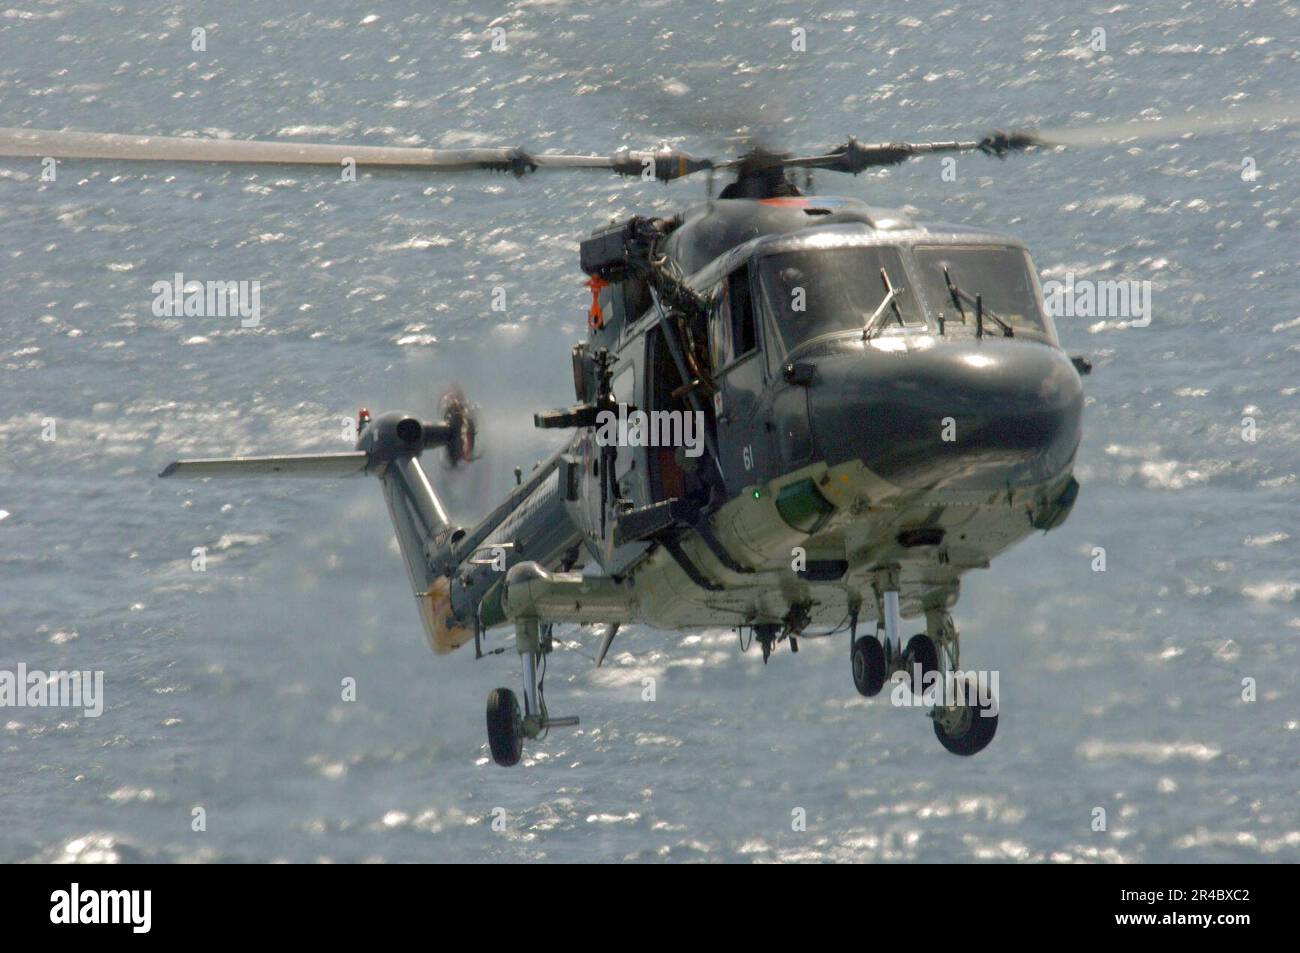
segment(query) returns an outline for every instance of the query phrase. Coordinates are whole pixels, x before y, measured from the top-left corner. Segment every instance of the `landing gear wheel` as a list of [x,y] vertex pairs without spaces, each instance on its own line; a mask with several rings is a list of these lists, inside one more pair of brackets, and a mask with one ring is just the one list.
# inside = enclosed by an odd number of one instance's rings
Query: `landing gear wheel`
[[515,694],[507,688],[498,688],[489,693],[487,704],[486,719],[490,750],[494,761],[500,766],[513,766],[521,760],[524,736],[522,715]]
[[[926,678],[932,673],[939,673],[939,659],[937,647],[932,639],[924,634],[917,634],[910,639],[905,649],[903,658],[908,681],[912,688],[913,695],[918,696],[922,694]],[[921,680],[915,678],[915,668],[918,664],[921,669]]]
[[992,740],[997,729],[998,714],[985,714],[994,705],[977,703],[973,705],[962,705],[947,709],[937,709],[934,715],[934,731],[940,742],[949,752],[964,756],[973,755],[983,750]]
[[872,697],[878,694],[883,687],[886,675],[886,665],[884,649],[880,641],[872,636],[865,636],[857,639],[853,646],[851,657],[853,680],[858,692],[866,697]]

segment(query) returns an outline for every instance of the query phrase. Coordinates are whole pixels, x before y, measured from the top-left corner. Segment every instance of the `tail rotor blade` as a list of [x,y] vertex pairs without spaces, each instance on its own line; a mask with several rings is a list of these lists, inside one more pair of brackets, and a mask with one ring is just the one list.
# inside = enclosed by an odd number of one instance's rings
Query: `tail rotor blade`
[[474,460],[478,433],[478,416],[476,408],[471,404],[458,386],[453,386],[443,394],[440,403],[444,423],[448,430],[449,435],[445,445],[448,463],[453,468]]

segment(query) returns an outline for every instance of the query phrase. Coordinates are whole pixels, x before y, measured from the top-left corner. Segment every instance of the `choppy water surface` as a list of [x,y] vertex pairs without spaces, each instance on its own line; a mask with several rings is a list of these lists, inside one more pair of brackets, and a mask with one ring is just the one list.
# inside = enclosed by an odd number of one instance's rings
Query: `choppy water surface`
[[[376,485],[361,483],[159,483],[159,467],[179,454],[343,449],[339,420],[362,406],[428,411],[454,379],[485,406],[487,454],[470,473],[439,475],[457,516],[471,520],[548,446],[528,425],[532,411],[570,399],[567,350],[585,314],[576,241],[608,217],[698,201],[703,185],[648,186],[591,173],[533,177],[382,175],[343,185],[330,173],[63,163],[51,184],[33,160],[0,161],[0,510],[0,667],[104,670],[107,708],[98,720],[59,710],[0,710],[0,860],[828,860],[1271,861],[1300,859],[1300,526],[1300,318],[1296,308],[1298,134],[1281,130],[959,163],[957,182],[942,182],[937,159],[853,179],[822,176],[818,187],[1023,236],[1044,274],[1153,281],[1153,323],[1062,319],[1066,348],[1095,358],[1078,473],[1084,489],[1070,522],[968,577],[958,609],[966,665],[1000,671],[1002,712],[997,741],[974,760],[944,754],[922,715],[856,696],[840,639],[762,662],[725,630],[687,636],[631,629],[597,672],[590,633],[566,629],[548,678],[552,709],[581,713],[581,730],[555,733],[512,772],[488,763],[481,710],[488,689],[517,681],[514,658],[433,657],[425,646]],[[953,138],[1011,125],[1063,126],[1250,105],[1299,89],[1297,7],[1286,3],[1035,4],[1031,11],[996,3],[372,3],[97,3],[18,0],[0,13],[0,125],[399,144],[522,143],[541,150],[604,151],[671,138],[700,155],[725,149],[725,131],[749,114],[770,144],[808,151],[845,139]],[[262,328],[242,331],[234,320],[154,317],[150,285],[179,271],[190,277],[261,281]],[[189,571],[193,547],[209,547],[207,573]],[[490,311],[491,287],[506,288],[508,311]],[[807,53],[790,51],[792,28],[807,29]],[[504,26],[507,50],[492,53],[490,27]],[[1107,30],[1107,53],[1087,48],[1094,28]],[[357,679],[358,701],[340,701],[345,677]],[[189,48],[197,26],[208,28],[206,53]],[[193,807],[206,809],[207,832],[191,831]],[[643,678],[656,678],[657,701],[641,701]],[[1091,830],[1094,808],[1106,808],[1108,831]],[[1107,572],[1091,571],[1096,546],[1107,550]],[[44,418],[57,420],[56,441],[40,440]]]

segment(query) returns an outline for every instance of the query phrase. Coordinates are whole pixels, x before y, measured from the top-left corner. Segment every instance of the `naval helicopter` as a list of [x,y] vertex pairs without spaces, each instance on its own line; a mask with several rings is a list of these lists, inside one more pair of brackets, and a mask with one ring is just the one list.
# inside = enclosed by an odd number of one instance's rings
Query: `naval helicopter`
[[[994,157],[1058,144],[1030,132],[997,132],[970,140],[865,144],[851,138],[835,149],[803,156],[753,147],[734,159],[700,159],[672,146],[606,155],[531,154],[519,148],[429,149],[0,129],[0,156],[365,167],[513,173],[598,169],[665,183],[703,172],[711,178],[706,202],[668,218],[637,215],[599,227],[580,243],[579,263],[591,295],[586,338],[571,348],[574,405],[535,414],[534,425],[569,435],[493,509],[467,526],[452,520],[421,459],[425,451],[441,451],[454,467],[474,460],[478,427],[473,406],[460,392],[448,392],[434,421],[403,411],[358,414],[358,439],[352,452],[177,460],[162,469],[161,478],[280,476],[378,478],[429,645],[441,655],[471,644],[478,658],[507,651],[491,641],[512,635],[521,664],[522,699],[504,686],[489,693],[485,720],[492,759],[505,767],[520,762],[525,744],[579,719],[549,713],[543,679],[556,625],[601,626],[598,666],[622,626],[636,623],[668,631],[732,627],[759,644],[764,660],[779,646],[845,634],[853,685],[865,697],[877,696],[891,680],[919,693],[929,677],[961,674],[960,634],[952,616],[962,578],[1035,532],[1064,523],[1080,491],[1072,470],[1080,441],[1086,359],[1063,351],[1027,248],[1017,238],[976,227],[929,223],[852,198],[806,193],[814,170],[853,174],[927,155],[975,152]],[[956,755],[975,755],[992,741],[998,725],[996,700],[969,694],[938,699],[928,711],[939,743]],[[712,176],[732,177],[715,197]]]

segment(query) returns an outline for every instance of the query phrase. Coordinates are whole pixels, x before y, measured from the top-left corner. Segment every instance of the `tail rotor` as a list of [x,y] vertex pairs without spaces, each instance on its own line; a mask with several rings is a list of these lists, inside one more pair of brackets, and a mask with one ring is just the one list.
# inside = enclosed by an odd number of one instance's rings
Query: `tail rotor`
[[454,386],[444,393],[440,401],[440,409],[444,425],[451,431],[445,449],[449,466],[455,468],[476,458],[475,454],[478,428],[476,408],[469,402],[460,388]]

